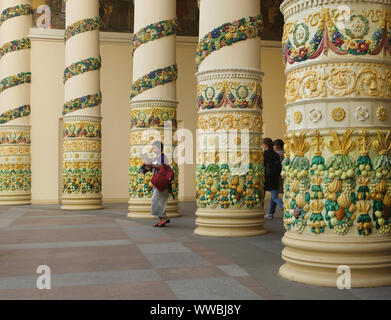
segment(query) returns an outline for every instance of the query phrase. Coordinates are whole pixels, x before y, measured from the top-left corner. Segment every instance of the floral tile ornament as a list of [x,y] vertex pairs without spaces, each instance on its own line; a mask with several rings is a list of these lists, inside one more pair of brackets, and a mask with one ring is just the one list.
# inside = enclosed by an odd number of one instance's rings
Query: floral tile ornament
[[258,15],[254,17],[243,18],[235,21],[226,23],[214,29],[202,38],[198,44],[196,57],[195,59],[197,70],[202,61],[213,52],[223,47],[232,45],[237,42],[245,40],[248,38],[255,38],[259,36],[262,30],[262,15]]
[[377,118],[381,121],[383,121],[387,119],[388,115],[387,109],[383,106],[379,106],[377,109],[376,115],[377,113]]
[[[386,19],[380,19],[379,25],[375,26],[372,34],[368,34],[370,29],[369,22],[365,16],[353,14],[347,21],[343,32],[339,30],[332,19],[328,9],[324,9],[319,15],[323,18],[315,25],[316,29],[311,39],[310,37],[309,26],[304,22],[300,22],[293,25],[294,31],[292,34],[292,41],[288,35],[288,27],[284,26],[284,32],[282,42],[282,50],[284,63],[294,64],[295,62],[299,62],[317,58],[323,52],[326,56],[329,50],[339,55],[351,55],[355,56],[364,55],[378,55],[383,49],[386,50],[391,42],[390,32],[387,32]],[[303,20],[308,22],[308,19]]]
[[68,80],[73,77],[90,71],[99,70],[101,67],[101,57],[97,58],[91,57],[93,58],[88,58],[74,63],[67,67],[64,71],[63,81],[64,83]]
[[346,113],[344,109],[340,107],[338,107],[332,110],[332,116],[333,120],[339,122],[344,120],[346,115]]
[[369,112],[367,108],[360,106],[355,109],[355,117],[360,121],[364,121],[369,118]]
[[0,164],[0,192],[19,191],[31,191],[31,170],[30,165],[22,164]]
[[72,37],[76,35],[81,33],[95,30],[99,30],[100,26],[100,22],[99,17],[95,17],[93,18],[89,18],[82,20],[76,22],[68,26],[65,31],[64,37],[64,41],[66,41]]
[[322,118],[322,112],[318,109],[312,109],[309,113],[309,117],[311,121],[315,123],[319,122]]
[[132,85],[130,91],[130,101],[136,96],[149,89],[151,89],[159,85],[163,85],[173,81],[177,80],[178,70],[176,64],[163,68],[160,68],[153,71],[135,81]]
[[17,108],[12,109],[5,112],[0,115],[0,124],[4,124],[12,120],[29,116],[31,111],[30,105],[24,105]]
[[6,54],[12,52],[19,51],[25,49],[30,49],[31,47],[31,42],[29,38],[21,38],[23,39],[15,40],[11,41],[4,44],[0,49],[0,59]]
[[169,36],[175,34],[176,34],[178,26],[178,19],[175,17],[174,19],[164,20],[151,24],[143,28],[134,35],[131,45],[131,54],[133,55],[136,49],[143,44],[147,43],[147,42],[159,39],[163,37]]
[[7,77],[0,81],[0,93],[7,89],[26,83],[31,83],[31,72],[22,72],[12,76]]
[[65,103],[63,109],[63,115],[65,115],[71,112],[86,108],[94,107],[100,105],[102,101],[102,94],[103,93],[99,92],[97,93],[92,95],[88,95],[74,99],[71,100]]
[[18,5],[13,7],[10,7],[2,11],[0,15],[0,26],[7,20],[16,17],[25,15],[29,15],[33,13],[33,10],[30,4],[23,4],[22,5]]

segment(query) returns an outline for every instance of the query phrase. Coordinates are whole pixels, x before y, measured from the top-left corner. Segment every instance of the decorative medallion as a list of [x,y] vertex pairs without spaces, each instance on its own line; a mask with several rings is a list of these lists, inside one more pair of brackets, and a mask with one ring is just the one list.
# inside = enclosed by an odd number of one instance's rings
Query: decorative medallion
[[301,112],[299,111],[295,111],[293,115],[293,119],[296,124],[298,124],[302,122],[303,116]]
[[304,23],[300,23],[296,25],[293,32],[293,39],[294,43],[297,47],[300,46],[304,45],[308,40],[309,38],[309,30],[308,26]]
[[383,106],[379,106],[377,110],[377,118],[382,121],[386,120],[388,118],[388,114],[387,109]]
[[367,108],[363,107],[357,107],[355,110],[355,117],[360,121],[364,121],[369,118],[369,113]]
[[320,110],[316,109],[312,109],[309,113],[309,117],[312,122],[316,123],[320,121],[322,117],[322,114]]
[[344,109],[340,107],[338,107],[334,109],[333,108],[332,115],[333,120],[337,121],[339,122],[344,120],[346,115],[346,113]]
[[362,15],[351,15],[349,19],[347,20],[345,30],[347,35],[351,37],[353,39],[361,39],[366,35],[368,34],[369,28],[369,24],[367,19]]

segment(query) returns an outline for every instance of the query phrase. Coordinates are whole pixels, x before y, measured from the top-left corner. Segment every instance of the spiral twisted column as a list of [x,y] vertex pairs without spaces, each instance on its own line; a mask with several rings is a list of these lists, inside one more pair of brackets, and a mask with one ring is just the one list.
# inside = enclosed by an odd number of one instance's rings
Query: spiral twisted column
[[22,205],[31,203],[31,180],[30,131],[29,119],[30,111],[30,85],[31,81],[30,62],[30,53],[31,43],[27,36],[32,25],[32,13],[31,0],[5,0],[0,2],[0,205]]
[[172,184],[173,197],[169,196],[166,211],[168,217],[179,216],[178,209],[178,167],[173,158],[174,145],[172,138],[177,126],[176,121],[176,110],[177,106],[176,93],[177,68],[176,61],[176,36],[177,24],[175,0],[162,1],[146,0],[135,0],[134,37],[132,41],[131,50],[133,57],[133,81],[130,92],[131,117],[130,122],[131,130],[130,145],[128,216],[136,218],[151,218],[151,199],[153,191],[153,186],[151,182],[152,172],[143,173],[137,172],[143,162],[140,154],[147,153],[149,158],[154,158],[151,145],[153,141],[158,140],[162,141],[164,145],[164,153],[168,158],[175,174],[175,178]]
[[100,74],[101,62],[99,40],[99,0],[66,0],[66,28],[64,37],[65,45],[64,96],[65,101],[63,109],[63,179],[62,210],[90,210],[102,208],[102,196],[101,192],[102,184],[101,157],[101,124],[100,107],[102,99],[100,88]]
[[[235,237],[261,235],[267,231],[263,229],[264,201],[264,174],[262,140],[262,98],[261,83],[263,74],[260,69],[260,34],[262,23],[259,0],[242,1],[234,0],[200,0],[200,35],[196,58],[198,87],[197,92],[198,121],[197,128],[197,155],[196,178],[197,202],[198,207],[195,233],[200,235],[222,237]],[[222,8],[231,8],[223,11]]]
[[286,140],[286,157],[283,163],[284,189],[284,223],[286,231],[282,241],[286,245],[281,255],[286,262],[280,269],[280,276],[294,281],[323,286],[336,286],[339,277],[338,266],[350,267],[352,287],[371,287],[391,285],[391,156],[391,121],[390,114],[391,98],[390,17],[391,1],[341,1],[327,5],[307,0],[286,0],[281,6],[285,21],[282,49],[287,74],[286,93],[286,121],[288,129]]

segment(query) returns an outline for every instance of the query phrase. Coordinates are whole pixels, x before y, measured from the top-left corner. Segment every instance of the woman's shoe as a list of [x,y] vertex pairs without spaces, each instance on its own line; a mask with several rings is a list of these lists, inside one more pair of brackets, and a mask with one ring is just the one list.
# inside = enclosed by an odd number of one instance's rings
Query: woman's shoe
[[166,223],[169,223],[170,222],[168,218],[167,220],[163,221],[160,221],[158,226],[161,227],[165,227]]
[[159,221],[152,226],[154,227],[159,227],[160,221]]

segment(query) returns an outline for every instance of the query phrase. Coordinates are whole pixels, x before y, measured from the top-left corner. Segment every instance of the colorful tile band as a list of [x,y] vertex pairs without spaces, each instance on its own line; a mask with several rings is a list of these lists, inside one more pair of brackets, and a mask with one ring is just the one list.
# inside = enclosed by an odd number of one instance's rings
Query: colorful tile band
[[23,39],[14,40],[6,43],[1,47],[0,52],[0,59],[6,54],[8,53],[17,51],[25,49],[30,49],[31,47],[31,42],[29,38],[21,38]]
[[92,107],[98,106],[102,101],[102,94],[103,93],[99,92],[93,95],[88,95],[71,100],[65,103],[63,109],[63,115],[82,109]]
[[199,43],[197,49],[197,54],[195,59],[197,70],[202,61],[213,52],[223,47],[232,45],[237,42],[245,40],[248,38],[255,38],[260,35],[262,28],[262,15],[258,15],[254,17],[243,18],[233,22],[226,23],[214,29],[202,38]]
[[177,80],[177,76],[178,70],[176,64],[163,68],[157,69],[142,77],[135,81],[132,85],[130,92],[130,101],[136,96],[149,89],[151,89],[159,85],[163,85],[173,81]]
[[76,62],[69,66],[64,70],[63,82],[65,83],[68,80],[73,77],[90,71],[99,70],[101,67],[101,57],[97,58],[91,58],[85,59],[81,61]]
[[0,81],[0,93],[7,89],[26,83],[31,83],[31,72],[23,72],[16,75],[10,76]]
[[66,28],[64,36],[64,40],[66,41],[72,37],[76,35],[81,33],[95,30],[99,30],[100,26],[100,22],[99,17],[94,17],[96,18],[89,18],[75,22]]
[[0,124],[4,124],[12,120],[29,116],[31,110],[30,105],[25,105],[14,109],[9,110],[0,115]]
[[27,4],[23,5],[19,5],[12,7],[6,9],[1,12],[0,17],[0,26],[7,20],[15,17],[32,14],[33,12],[31,5]]
[[134,35],[131,45],[131,54],[133,55],[136,49],[143,44],[163,37],[172,35],[176,33],[178,25],[178,21],[177,18],[167,20],[163,20],[149,25],[143,28]]

